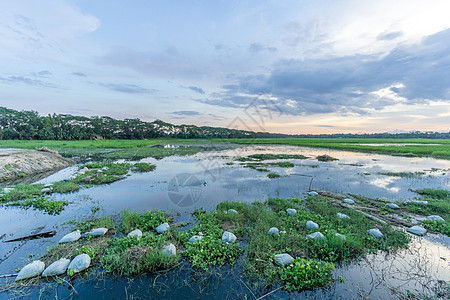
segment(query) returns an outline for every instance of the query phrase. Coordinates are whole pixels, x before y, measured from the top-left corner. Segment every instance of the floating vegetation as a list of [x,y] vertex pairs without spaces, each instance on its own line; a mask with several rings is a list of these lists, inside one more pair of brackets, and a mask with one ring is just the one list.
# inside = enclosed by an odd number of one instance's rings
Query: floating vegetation
[[266,177],[271,178],[278,178],[282,176],[277,173],[273,172],[270,173],[266,175],[268,176]]
[[69,179],[48,184],[31,184],[27,185],[23,184],[18,184],[8,189],[6,194],[0,194],[0,203],[6,203],[24,208],[32,207],[36,209],[42,210],[52,215],[59,214],[68,203],[67,201],[59,200],[51,200],[46,196],[55,193],[68,193],[76,191],[83,187],[89,187],[93,185],[98,185],[111,183],[123,179],[130,171],[139,172],[146,172],[153,171],[157,166],[147,163],[91,163],[78,166],[78,171],[75,176]]
[[379,174],[387,176],[399,177],[412,178],[419,178],[426,174],[425,172],[381,172],[383,173],[379,173]]
[[332,157],[328,155],[320,155],[322,156],[318,156],[316,157],[318,161],[320,161],[325,162],[339,160],[336,158]]

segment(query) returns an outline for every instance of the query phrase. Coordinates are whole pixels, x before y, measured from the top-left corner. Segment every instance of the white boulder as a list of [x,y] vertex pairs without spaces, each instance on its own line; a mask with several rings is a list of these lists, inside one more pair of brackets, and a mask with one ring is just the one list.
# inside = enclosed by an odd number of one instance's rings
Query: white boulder
[[176,247],[171,243],[163,247],[162,252],[167,256],[175,256],[176,254]]
[[441,217],[438,215],[431,215],[426,217],[427,219],[428,220],[432,220],[436,221],[445,222],[445,220]]
[[320,195],[316,192],[312,191],[307,193],[309,194],[307,195],[312,196],[316,196]]
[[427,205],[428,203],[428,201],[420,200],[412,200],[407,203],[410,203],[414,204]]
[[45,263],[41,261],[37,260],[38,261],[33,261],[32,263],[28,264],[21,269],[16,278],[15,281],[19,281],[25,279],[31,278],[39,275],[44,271],[45,267]]
[[160,225],[154,229],[158,232],[157,233],[161,234],[169,230],[170,229],[170,225],[168,223],[164,223]]
[[341,234],[339,233],[335,233],[335,236],[340,238],[344,240],[346,240],[346,235]]
[[341,213],[337,213],[336,216],[341,219],[350,219],[348,218],[350,217],[345,214]]
[[195,243],[203,239],[203,236],[201,235],[195,235],[191,237],[188,241],[188,242],[193,243]]
[[41,193],[49,193],[53,190],[50,188],[43,188],[41,191]]
[[70,260],[65,258],[62,258],[54,262],[43,271],[42,276],[43,277],[51,276],[60,275],[65,273],[70,263]]
[[233,233],[226,231],[225,231],[222,236],[222,241],[228,243],[234,243],[237,239],[237,238]]
[[319,227],[320,226],[316,223],[310,220],[311,221],[307,221],[306,223],[306,227],[310,229],[318,229]]
[[424,227],[417,225],[415,225],[405,230],[411,233],[419,236],[423,236],[427,231]]
[[286,209],[286,211],[289,215],[294,216],[296,215],[297,211],[296,209],[288,208],[290,209]]
[[239,213],[234,209],[230,209],[226,212],[229,213],[234,214],[235,213]]
[[391,209],[400,209],[400,208],[397,204],[393,203],[387,203],[386,206],[387,207]]
[[342,202],[347,204],[351,204],[351,205],[355,204],[355,201],[351,199],[347,198],[345,199],[343,199]]
[[81,236],[81,234],[79,230],[77,230],[65,235],[59,242],[60,243],[64,243],[77,241]]
[[371,235],[376,238],[382,238],[383,236],[383,235],[379,229],[377,228],[373,228],[375,229],[370,229],[366,231]]
[[141,230],[137,229],[136,229],[132,231],[126,236],[128,237],[132,237],[136,236],[137,240],[139,240],[142,236],[143,234]]
[[305,237],[308,239],[323,239],[325,238],[323,234],[320,232],[315,232],[311,234],[309,234]]
[[95,228],[85,234],[88,236],[101,236],[105,235],[108,230],[107,228]]
[[284,254],[276,254],[274,259],[277,265],[282,266],[286,266],[290,264],[294,261],[294,258],[290,255],[286,253],[282,253]]
[[86,254],[81,254],[77,256],[70,262],[70,263],[68,267],[67,272],[70,276],[74,274],[82,271],[86,269],[90,266],[91,260],[91,258]]
[[274,227],[273,227],[269,229],[268,233],[271,235],[279,235],[279,231],[278,228]]

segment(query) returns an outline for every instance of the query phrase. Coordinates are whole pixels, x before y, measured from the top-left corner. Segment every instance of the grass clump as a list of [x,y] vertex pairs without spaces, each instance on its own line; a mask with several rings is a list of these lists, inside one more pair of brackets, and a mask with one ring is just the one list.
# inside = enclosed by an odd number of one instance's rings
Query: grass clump
[[433,220],[426,220],[421,222],[427,229],[432,231],[441,233],[450,236],[450,191],[441,189],[422,189],[422,190],[413,191],[423,196],[419,200],[424,200],[428,202],[427,204],[422,204],[411,202],[406,203],[405,206],[408,211],[418,214],[422,216],[437,215],[441,216],[445,221],[445,222]]
[[135,229],[139,229],[144,232],[145,231],[153,230],[161,224],[170,222],[170,217],[163,211],[149,211],[145,213],[141,214],[140,213],[132,212],[129,210],[123,210],[122,213],[122,222],[119,228],[123,233],[128,233]]
[[422,189],[413,191],[427,198],[438,199],[449,199],[450,197],[450,192],[449,190],[439,189]]
[[40,196],[42,193],[41,191],[44,186],[43,184],[34,184],[26,185],[22,184],[19,184],[15,185],[13,190],[6,194],[0,196],[0,202],[8,202],[26,199],[27,198],[31,198]]
[[138,172],[148,172],[153,171],[156,167],[155,165],[148,163],[135,163],[132,168],[133,171]]
[[42,196],[40,197],[12,202],[7,204],[9,206],[19,206],[26,209],[31,207],[34,209],[42,211],[50,215],[56,215],[60,214],[64,207],[68,205],[68,201],[62,200],[53,200],[49,197]]
[[85,232],[90,230],[94,228],[106,228],[109,230],[111,230],[115,228],[115,224],[114,220],[109,217],[102,217],[104,218],[99,218],[91,220],[87,220],[79,223],[74,226],[72,230],[80,230],[80,232]]
[[61,182],[56,182],[51,186],[52,192],[59,193],[67,193],[76,191],[80,189],[81,187],[80,185],[74,182],[70,181],[59,181]]
[[[196,209],[193,214],[196,219],[197,223],[193,228],[187,231],[178,233],[178,240],[184,245],[185,249],[183,255],[192,263],[193,267],[204,269],[207,269],[211,266],[228,264],[233,265],[242,252],[242,248],[236,243],[230,244],[224,243],[221,239],[222,235],[225,230],[222,226],[225,222],[225,220],[229,220],[234,217],[230,214],[231,218],[227,218],[223,212],[219,213],[213,212],[208,215],[204,209]],[[204,236],[201,240],[194,243],[188,242],[189,238],[194,235],[200,235]],[[229,231],[234,231],[236,235],[239,235],[235,227],[230,226],[226,229]]]
[[272,172],[268,174],[267,173],[267,177],[272,179],[273,178],[278,178],[282,176],[277,173],[273,172]]
[[408,178],[418,178],[426,174],[424,173],[426,172],[381,172],[383,173],[379,173],[379,174],[387,176],[397,177]]
[[286,289],[289,290],[297,290],[312,289],[318,287],[324,287],[332,282],[332,271],[335,266],[331,263],[301,258],[296,258],[292,264],[284,268],[280,267],[277,272]]
[[320,161],[325,162],[339,160],[336,158],[332,157],[328,155],[320,155],[322,156],[318,156],[316,157],[318,161]]
[[148,272],[154,272],[160,270],[169,268],[177,263],[180,257],[176,256],[168,256],[163,253],[161,249],[164,245],[168,244],[173,238],[172,234],[156,235],[146,232],[138,241],[136,237],[126,237],[113,239],[110,246],[106,251],[105,255],[101,259],[101,264],[106,273],[120,275],[136,275]]

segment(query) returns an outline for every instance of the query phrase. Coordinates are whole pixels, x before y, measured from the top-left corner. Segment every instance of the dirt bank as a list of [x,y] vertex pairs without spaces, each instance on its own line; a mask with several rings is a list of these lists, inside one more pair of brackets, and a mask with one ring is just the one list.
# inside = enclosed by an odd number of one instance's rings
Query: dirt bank
[[63,157],[56,152],[45,148],[41,150],[17,149],[0,149],[0,181],[6,181],[38,174],[43,172],[56,171],[71,165],[74,161]]

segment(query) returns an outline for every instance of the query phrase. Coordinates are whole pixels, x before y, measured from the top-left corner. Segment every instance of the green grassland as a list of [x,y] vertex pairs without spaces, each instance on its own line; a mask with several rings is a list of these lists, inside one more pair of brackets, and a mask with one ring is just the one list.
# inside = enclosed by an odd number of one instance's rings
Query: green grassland
[[[201,149],[194,150],[187,148],[166,149],[168,148],[146,147],[161,144],[177,144],[194,145],[217,144],[275,144],[324,148],[352,151],[407,156],[427,156],[445,159],[450,159],[450,139],[368,139],[362,138],[358,139],[352,138],[348,139],[330,138],[282,138],[272,139],[259,138],[257,139],[163,139],[141,140],[88,140],[72,141],[4,140],[0,141],[0,148],[15,148],[34,149],[42,147],[46,147],[60,151],[63,154],[76,154],[78,150],[116,149],[107,154],[108,158],[114,159],[132,156],[137,159],[150,156],[161,158],[170,155],[185,155],[194,154]],[[364,145],[367,144],[412,144],[416,145]]]

